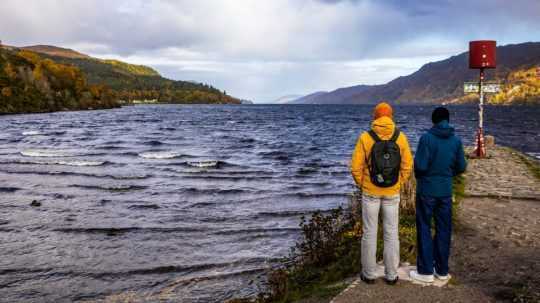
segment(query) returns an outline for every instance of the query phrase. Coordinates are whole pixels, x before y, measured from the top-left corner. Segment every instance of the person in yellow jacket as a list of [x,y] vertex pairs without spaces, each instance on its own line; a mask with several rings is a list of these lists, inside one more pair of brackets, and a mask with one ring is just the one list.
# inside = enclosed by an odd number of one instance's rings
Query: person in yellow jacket
[[[377,278],[376,269],[377,236],[379,212],[382,208],[384,249],[383,256],[385,268],[385,281],[392,286],[398,281],[397,271],[399,264],[399,242],[398,235],[400,192],[401,185],[406,182],[410,176],[413,163],[412,156],[407,138],[404,133],[398,130],[393,120],[393,109],[388,103],[382,102],[375,107],[370,131],[364,132],[359,136],[352,156],[351,167],[351,172],[355,182],[362,191],[362,213],[363,233],[361,243],[361,257],[362,269],[360,277],[366,283],[373,284]],[[392,157],[397,160],[394,180],[386,184],[377,182],[382,181],[380,175],[373,174],[374,166],[372,150],[377,141],[383,141],[382,144],[393,141],[394,153],[399,155]],[[381,144],[377,144],[377,154],[379,154]],[[384,153],[384,159],[389,159],[388,155]],[[375,166],[379,166],[376,162]]]

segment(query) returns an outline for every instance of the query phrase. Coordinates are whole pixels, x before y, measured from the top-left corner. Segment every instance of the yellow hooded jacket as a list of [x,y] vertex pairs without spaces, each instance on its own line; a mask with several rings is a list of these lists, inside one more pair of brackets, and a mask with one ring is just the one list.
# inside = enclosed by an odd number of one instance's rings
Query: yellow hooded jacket
[[[400,190],[402,184],[407,181],[411,174],[413,162],[412,156],[407,138],[403,132],[401,132],[396,142],[400,149],[401,160],[400,175],[400,181],[393,186],[384,188],[376,186],[371,181],[368,166],[366,162],[373,146],[375,142],[367,132],[363,132],[358,139],[352,156],[351,167],[351,173],[356,183],[362,190],[365,193],[376,196],[390,196],[399,194]],[[374,132],[383,140],[389,140],[392,136],[395,129],[395,125],[391,118],[384,116],[373,121],[371,127]]]

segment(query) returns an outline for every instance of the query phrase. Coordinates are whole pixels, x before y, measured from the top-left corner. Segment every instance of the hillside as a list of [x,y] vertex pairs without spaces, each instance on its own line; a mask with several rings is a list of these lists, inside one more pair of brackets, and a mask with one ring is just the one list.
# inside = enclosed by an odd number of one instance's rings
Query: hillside
[[27,50],[20,51],[0,48],[0,114],[17,113],[47,112],[65,110],[99,109],[117,107],[118,103],[114,99],[109,89],[102,85],[88,85],[84,75],[77,67],[59,64],[48,59],[44,59],[35,53]]
[[46,45],[36,45],[32,46],[22,47],[22,49],[40,53],[43,54],[47,54],[53,56],[57,56],[69,58],[80,58],[85,59],[90,58],[88,55],[80,53],[76,51],[71,49],[52,46]]
[[[468,51],[441,61],[433,62],[424,65],[417,71],[407,76],[399,77],[383,85],[366,86],[362,85],[338,89],[325,94],[320,94],[309,99],[308,103],[345,104],[372,104],[384,99],[399,103],[430,103],[465,102],[473,100],[474,96],[464,96],[463,89],[463,82],[476,80],[478,76],[478,71],[468,69]],[[504,93],[507,97],[507,92],[515,89],[516,81],[505,82],[512,78],[510,74],[524,72],[540,65],[540,42],[524,43],[497,47],[497,56],[498,66],[496,70],[488,70],[485,77],[489,80],[497,80],[504,83]],[[529,89],[527,97],[514,98],[502,101],[502,95],[497,99],[493,96],[488,97],[488,102],[503,104],[513,103],[534,102],[538,103],[538,94]],[[299,103],[303,98],[299,98],[291,103]]]
[[[488,95],[488,102],[492,104],[502,105],[519,104],[540,104],[540,76],[539,78],[536,66],[531,68],[521,68],[511,72],[501,81],[503,84],[499,93]],[[472,100],[476,101],[478,97],[477,93],[472,95],[467,95],[449,100],[447,103],[466,103]]]
[[34,46],[22,47],[21,49],[34,51],[47,58],[59,63],[77,66],[86,76],[89,84],[98,85],[105,85],[111,89],[115,98],[129,102],[136,100],[151,100],[155,99],[160,102],[175,103],[225,103],[238,104],[240,101],[209,85],[185,81],[175,81],[163,77],[155,70],[147,66],[131,64],[116,60],[107,60],[95,58],[72,50],[51,46]]
[[333,103],[333,100],[338,99],[348,99],[361,92],[372,87],[367,85],[359,85],[355,86],[342,88],[335,90],[330,93],[326,92],[316,92],[305,96],[295,100],[291,103],[299,104],[320,103]]
[[290,95],[285,95],[278,98],[272,101],[271,103],[281,104],[285,104],[302,97],[302,95],[294,94],[288,94]]

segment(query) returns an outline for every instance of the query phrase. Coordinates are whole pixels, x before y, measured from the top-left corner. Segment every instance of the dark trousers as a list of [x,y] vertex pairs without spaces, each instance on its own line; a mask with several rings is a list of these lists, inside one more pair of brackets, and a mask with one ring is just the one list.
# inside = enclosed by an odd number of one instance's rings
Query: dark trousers
[[[450,248],[452,228],[452,197],[439,198],[422,195],[417,195],[416,202],[417,248],[417,265],[418,273],[426,275],[432,275],[434,268],[438,275],[448,275],[448,261],[450,252]],[[433,216],[435,219],[435,236],[432,238],[431,224]]]

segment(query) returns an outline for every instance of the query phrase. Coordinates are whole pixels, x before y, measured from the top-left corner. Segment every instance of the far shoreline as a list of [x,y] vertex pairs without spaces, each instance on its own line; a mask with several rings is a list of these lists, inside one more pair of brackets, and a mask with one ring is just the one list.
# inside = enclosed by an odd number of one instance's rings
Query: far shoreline
[[[190,106],[198,105],[213,106],[211,105],[220,106],[262,106],[260,105],[269,106],[269,105],[276,106],[372,106],[376,103],[364,103],[360,104],[356,103],[340,103],[336,104],[324,103],[304,104],[286,103],[282,104],[276,103],[250,103],[252,104],[244,103],[239,104],[231,103],[181,103],[159,102],[154,103],[123,104],[119,104],[119,106],[110,108],[99,108],[77,109],[55,110],[47,111],[25,112],[8,113],[0,112],[0,116],[22,115],[37,114],[62,113],[63,112],[85,112],[89,111],[112,110],[124,107],[136,106],[165,105],[192,105]],[[486,104],[485,107],[501,108],[516,107],[539,107],[540,104],[523,104]],[[401,103],[394,106],[403,107],[419,107],[423,106],[426,107],[443,106],[442,104],[438,103],[407,103],[405,104]],[[474,103],[464,103],[462,104],[449,104],[444,106],[451,107],[475,107],[478,105]]]

